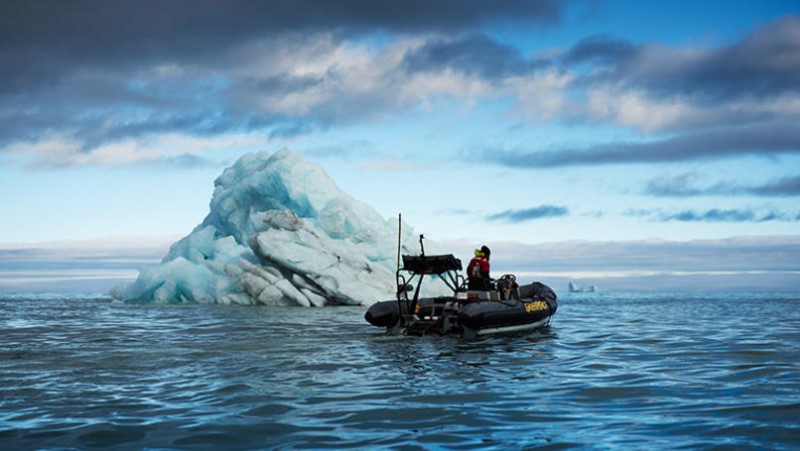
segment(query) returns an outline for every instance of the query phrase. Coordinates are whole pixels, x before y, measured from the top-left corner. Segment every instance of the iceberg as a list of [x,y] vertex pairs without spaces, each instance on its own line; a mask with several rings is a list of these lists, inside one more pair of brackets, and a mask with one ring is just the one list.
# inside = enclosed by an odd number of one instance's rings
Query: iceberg
[[569,281],[568,288],[569,292],[574,293],[591,293],[598,292],[599,289],[595,284],[588,287],[582,287],[578,286],[574,281]]
[[[111,293],[114,298],[126,301],[169,303],[185,302],[239,304],[319,306],[338,305],[367,305],[395,297],[395,269],[397,261],[398,224],[396,219],[386,220],[370,206],[355,199],[337,187],[320,166],[305,159],[301,153],[284,149],[274,153],[261,152],[244,155],[216,179],[208,215],[189,235],[174,243],[159,265],[142,269],[134,282],[116,287]],[[403,254],[417,254],[418,250],[406,248],[405,243],[415,243],[414,229],[403,223],[402,250]]]

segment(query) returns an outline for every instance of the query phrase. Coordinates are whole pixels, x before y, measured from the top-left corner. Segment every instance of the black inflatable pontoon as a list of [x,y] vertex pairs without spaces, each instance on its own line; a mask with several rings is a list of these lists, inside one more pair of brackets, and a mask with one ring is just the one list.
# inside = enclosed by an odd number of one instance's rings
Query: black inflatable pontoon
[[[374,326],[386,328],[388,332],[406,335],[450,335],[468,337],[497,333],[531,330],[547,325],[558,307],[556,294],[546,285],[536,282],[521,286],[517,284],[515,276],[508,274],[498,279],[492,291],[467,291],[465,278],[458,273],[462,268],[461,261],[450,254],[425,257],[423,249],[423,256],[403,256],[403,270],[411,275],[408,279],[397,269],[397,299],[378,302],[370,307],[365,315],[365,319]],[[453,291],[453,295],[433,298],[419,298],[421,281],[427,275],[440,277]],[[412,298],[408,297],[412,287],[411,283],[416,277],[417,285]]]

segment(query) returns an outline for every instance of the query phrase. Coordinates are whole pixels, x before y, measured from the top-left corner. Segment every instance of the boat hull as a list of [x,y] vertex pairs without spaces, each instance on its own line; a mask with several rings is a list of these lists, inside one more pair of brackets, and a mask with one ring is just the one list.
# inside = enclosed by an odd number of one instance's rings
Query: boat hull
[[520,287],[520,294],[528,295],[519,299],[498,300],[484,299],[461,299],[454,297],[419,298],[415,311],[410,312],[411,302],[407,300],[392,300],[379,302],[370,307],[365,315],[365,319],[372,325],[385,328],[389,331],[410,335],[445,335],[472,336],[533,330],[547,325],[558,308],[557,297],[548,286],[538,283]]

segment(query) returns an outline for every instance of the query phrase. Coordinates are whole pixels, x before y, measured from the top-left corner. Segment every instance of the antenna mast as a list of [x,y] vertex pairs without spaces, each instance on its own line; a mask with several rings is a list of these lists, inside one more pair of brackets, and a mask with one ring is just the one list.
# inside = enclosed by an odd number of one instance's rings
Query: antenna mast
[[402,226],[402,215],[400,212],[398,215],[398,234],[397,257],[397,271],[399,272],[400,268],[401,248],[401,240],[402,232],[401,234]]

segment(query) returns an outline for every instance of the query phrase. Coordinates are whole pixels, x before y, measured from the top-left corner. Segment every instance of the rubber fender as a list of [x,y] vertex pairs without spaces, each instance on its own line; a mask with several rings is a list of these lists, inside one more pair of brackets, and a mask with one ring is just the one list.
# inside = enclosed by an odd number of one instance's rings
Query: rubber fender
[[[374,326],[381,327],[393,327],[400,319],[398,301],[382,301],[374,304],[369,308],[365,314],[365,320]],[[407,310],[407,304],[404,304],[404,310]]]

